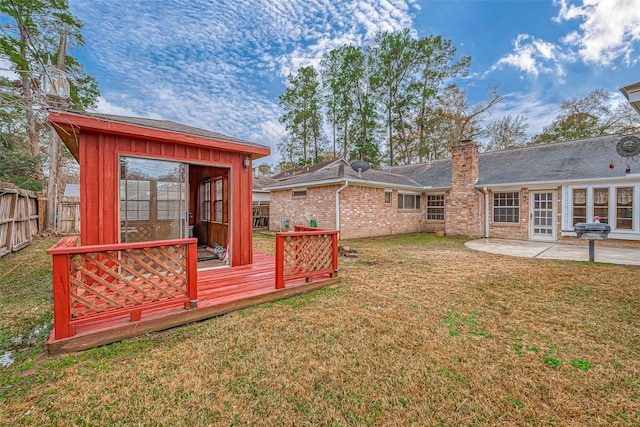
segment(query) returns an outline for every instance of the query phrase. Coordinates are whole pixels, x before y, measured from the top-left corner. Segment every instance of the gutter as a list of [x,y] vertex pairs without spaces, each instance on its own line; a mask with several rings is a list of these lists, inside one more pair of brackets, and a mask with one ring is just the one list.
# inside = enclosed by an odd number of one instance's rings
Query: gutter
[[487,238],[489,237],[489,196],[488,191],[486,186],[484,186],[481,191],[482,191],[485,197],[484,205],[485,209],[485,213],[484,218],[485,216],[484,233],[484,237]]
[[343,190],[349,185],[349,181],[344,181],[344,183],[341,187],[336,190],[335,197],[335,219],[336,223],[335,228],[336,230],[340,231],[340,208],[339,193]]

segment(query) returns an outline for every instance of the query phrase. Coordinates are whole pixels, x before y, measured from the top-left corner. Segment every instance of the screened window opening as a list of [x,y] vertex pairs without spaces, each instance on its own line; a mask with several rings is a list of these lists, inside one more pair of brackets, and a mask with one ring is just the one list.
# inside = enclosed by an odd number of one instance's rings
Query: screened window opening
[[214,222],[223,222],[223,179],[216,179],[214,182],[215,195],[214,206]]
[[574,189],[572,197],[573,201],[572,220],[573,225],[579,223],[583,223],[587,222],[587,189]]

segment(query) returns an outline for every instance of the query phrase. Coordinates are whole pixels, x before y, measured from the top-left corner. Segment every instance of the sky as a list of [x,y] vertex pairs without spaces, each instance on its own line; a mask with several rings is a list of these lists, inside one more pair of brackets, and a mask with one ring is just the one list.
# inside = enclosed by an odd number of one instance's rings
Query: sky
[[97,79],[101,94],[96,112],[171,120],[241,138],[272,147],[272,155],[256,162],[275,165],[281,158],[275,146],[286,131],[278,120],[282,112],[277,101],[286,88],[286,76],[303,66],[318,65],[323,53],[344,44],[370,45],[379,30],[395,31],[409,28],[416,37],[439,35],[452,41],[459,55],[471,56],[470,76],[455,81],[467,94],[468,101],[471,105],[488,99],[488,87],[495,84],[505,99],[491,110],[485,120],[511,114],[525,117],[532,135],[540,132],[556,115],[562,100],[585,97],[592,90],[600,88],[612,93],[616,102],[625,100],[619,89],[640,80],[640,0],[359,0],[69,0],[71,11],[82,21],[85,44],[70,51],[84,66],[87,73]]

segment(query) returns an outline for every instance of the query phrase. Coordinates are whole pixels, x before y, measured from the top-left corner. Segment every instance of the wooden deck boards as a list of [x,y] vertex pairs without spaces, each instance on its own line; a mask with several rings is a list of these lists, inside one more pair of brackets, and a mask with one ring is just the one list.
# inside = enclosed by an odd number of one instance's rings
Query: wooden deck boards
[[198,301],[197,308],[185,309],[182,304],[156,309],[142,310],[142,319],[131,323],[129,315],[78,325],[74,336],[60,340],[55,340],[53,331],[47,343],[50,354],[78,351],[136,336],[177,326],[217,316],[248,307],[313,291],[337,282],[340,278],[333,278],[326,276],[319,277],[309,284],[303,279],[287,282],[285,289],[277,290],[275,286],[275,258],[255,251],[253,257],[253,264],[244,266],[211,269],[198,272]]

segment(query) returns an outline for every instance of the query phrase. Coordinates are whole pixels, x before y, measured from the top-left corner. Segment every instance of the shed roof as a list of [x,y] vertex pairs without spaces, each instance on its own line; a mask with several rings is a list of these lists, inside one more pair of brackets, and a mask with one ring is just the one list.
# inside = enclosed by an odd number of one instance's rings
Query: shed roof
[[143,138],[218,149],[228,151],[240,152],[251,154],[254,159],[270,155],[270,147],[215,132],[165,120],[160,120],[145,118],[114,115],[109,114],[51,110],[49,114],[49,120],[53,123],[56,130],[76,159],[80,158],[78,144],[80,131],[85,130],[98,131],[104,133],[124,135]]

